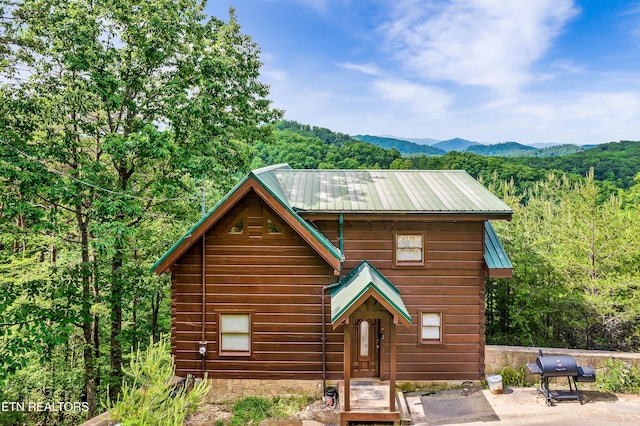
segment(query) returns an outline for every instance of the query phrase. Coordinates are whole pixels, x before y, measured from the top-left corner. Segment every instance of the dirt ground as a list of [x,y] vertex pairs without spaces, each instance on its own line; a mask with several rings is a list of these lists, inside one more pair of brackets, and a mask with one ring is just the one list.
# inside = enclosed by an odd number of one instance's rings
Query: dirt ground
[[[335,425],[339,424],[339,409],[326,408],[322,401],[316,401],[294,416],[286,419],[269,419],[262,422],[259,426],[290,426]],[[217,420],[227,421],[231,416],[230,406],[215,404],[206,404],[199,412],[187,418],[183,424],[185,426],[213,426]]]

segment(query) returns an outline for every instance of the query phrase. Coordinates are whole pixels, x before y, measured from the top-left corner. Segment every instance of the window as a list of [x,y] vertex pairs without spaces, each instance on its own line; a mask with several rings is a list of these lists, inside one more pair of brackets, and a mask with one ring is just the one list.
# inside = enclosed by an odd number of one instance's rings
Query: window
[[360,357],[369,357],[369,325],[368,321],[364,320],[360,324],[359,336],[360,342]]
[[251,314],[247,313],[219,313],[219,355],[224,356],[247,356],[251,355]]
[[242,234],[244,230],[244,223],[243,219],[240,219],[237,223],[230,228],[229,233],[234,234]]
[[435,343],[443,343],[443,335],[442,312],[420,312],[420,332],[419,341],[424,344]]
[[263,237],[282,237],[284,227],[281,222],[275,214],[269,209],[263,208],[262,214],[263,216]]
[[270,234],[280,234],[281,232],[278,226],[274,223],[273,219],[269,217],[267,220],[267,233]]
[[246,207],[238,214],[233,217],[226,225],[227,226],[226,231],[228,235],[236,237],[237,236],[244,236],[247,231],[247,227],[248,223],[247,219],[248,211]]
[[404,234],[396,233],[394,241],[395,245],[394,250],[394,264],[398,266],[405,266],[424,265],[424,234]]

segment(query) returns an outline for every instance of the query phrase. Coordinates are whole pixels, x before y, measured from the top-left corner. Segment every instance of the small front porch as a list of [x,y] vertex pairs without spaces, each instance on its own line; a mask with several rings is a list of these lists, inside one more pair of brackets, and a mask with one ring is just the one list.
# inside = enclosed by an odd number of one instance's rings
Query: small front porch
[[[390,387],[388,381],[382,381],[375,379],[363,379],[351,381],[349,392],[349,411],[345,411],[345,402],[346,395],[343,380],[338,383],[339,396],[345,396],[339,399],[340,403],[340,421],[342,426],[346,426],[351,422],[387,422],[395,424],[405,424],[403,420],[410,422],[410,416],[404,405],[404,401],[398,400],[398,395],[395,391],[390,396]],[[394,408],[392,410],[389,404],[393,401]]]
[[[344,363],[343,380],[339,388],[341,416],[341,425],[345,426],[352,422],[387,422],[399,424],[401,418],[396,396],[396,328],[398,324],[408,327],[411,322],[411,318],[397,288],[377,270],[365,260],[347,275],[340,285],[331,291],[331,317],[333,328],[342,327],[344,339]],[[388,342],[386,354],[383,342]],[[389,379],[381,382],[380,377]]]

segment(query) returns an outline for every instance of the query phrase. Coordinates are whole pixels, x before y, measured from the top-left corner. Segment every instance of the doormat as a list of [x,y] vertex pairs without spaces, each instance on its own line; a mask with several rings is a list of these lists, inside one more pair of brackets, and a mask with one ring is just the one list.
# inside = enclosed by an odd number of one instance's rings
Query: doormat
[[357,400],[382,400],[384,397],[381,391],[377,390],[357,390],[356,393]]
[[469,393],[466,395],[459,390],[447,390],[445,391],[439,391],[435,394],[421,397],[421,401],[424,411],[426,421],[429,426],[441,425],[453,423],[463,423],[485,421],[498,421],[500,420],[482,392],[478,391]]
[[352,381],[350,385],[351,389],[354,390],[370,390],[374,389],[373,382],[371,381]]

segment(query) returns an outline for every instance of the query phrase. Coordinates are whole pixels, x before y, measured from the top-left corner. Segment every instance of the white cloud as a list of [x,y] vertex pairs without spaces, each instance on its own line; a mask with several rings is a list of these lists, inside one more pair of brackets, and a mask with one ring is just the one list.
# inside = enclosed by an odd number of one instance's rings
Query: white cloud
[[364,74],[375,76],[379,76],[382,75],[382,71],[378,67],[373,64],[369,63],[364,64],[346,63],[336,63],[336,65],[342,68],[363,73]]
[[622,18],[621,24],[624,31],[626,31],[632,36],[636,38],[640,38],[640,4],[635,2],[629,5],[628,9],[621,14]]
[[417,0],[390,0],[391,18],[379,28],[384,37],[386,46],[394,53],[396,59],[403,62],[407,70],[428,79],[452,81],[464,85],[486,86],[501,92],[511,92],[531,80],[531,69],[534,63],[543,56],[566,23],[578,13],[572,0],[538,0],[532,1],[510,0],[454,0],[443,2],[428,2]]
[[317,11],[322,13],[326,13],[328,10],[329,4],[329,0],[298,0],[298,1],[307,6]]
[[586,71],[584,67],[571,61],[567,60],[559,60],[549,64],[554,68],[566,73],[571,74],[581,74]]
[[272,68],[266,68],[262,71],[261,76],[263,77],[268,81],[287,81],[289,78],[288,73],[284,70]]
[[400,110],[405,109],[412,113],[421,115],[426,117],[431,116],[441,116],[454,99],[452,95],[441,89],[417,84],[405,80],[397,79],[379,79],[372,82],[372,89],[373,93],[385,101],[393,103],[400,107]]

